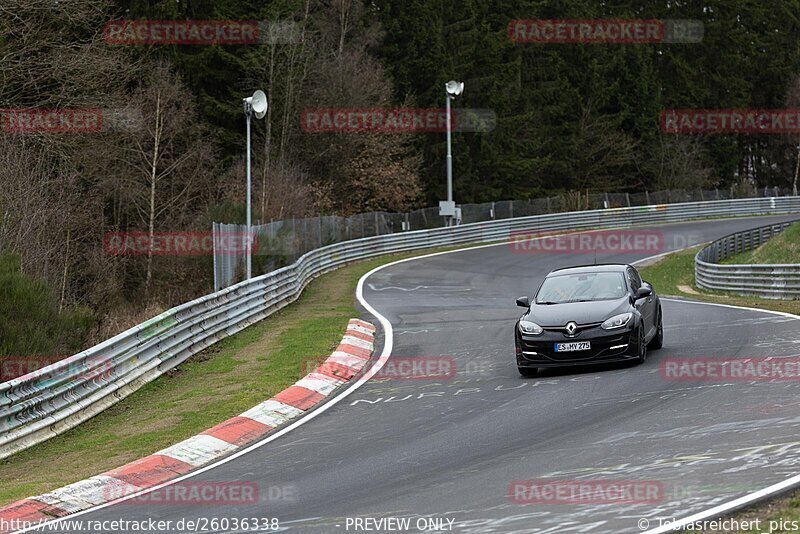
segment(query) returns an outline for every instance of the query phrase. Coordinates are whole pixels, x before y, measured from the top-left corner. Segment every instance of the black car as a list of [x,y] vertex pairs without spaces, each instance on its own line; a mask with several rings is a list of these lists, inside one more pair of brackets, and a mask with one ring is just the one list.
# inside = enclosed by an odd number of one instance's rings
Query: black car
[[522,376],[533,376],[541,368],[585,365],[624,361],[644,362],[647,356],[647,349],[659,349],[663,343],[663,327],[660,301],[651,285],[644,281],[633,266],[621,264],[605,264],[558,269],[548,274],[540,286],[533,301],[526,297],[517,298],[517,305],[528,309],[515,325],[516,362]]

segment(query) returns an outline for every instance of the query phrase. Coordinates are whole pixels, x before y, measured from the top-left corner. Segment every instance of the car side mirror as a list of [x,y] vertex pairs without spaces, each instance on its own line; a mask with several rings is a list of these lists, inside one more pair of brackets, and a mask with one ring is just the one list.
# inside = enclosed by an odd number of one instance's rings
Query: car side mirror
[[529,308],[530,306],[530,301],[528,297],[527,296],[523,296],[516,299],[516,305],[522,307]]
[[635,295],[637,300],[638,299],[645,298],[651,296],[652,294],[652,289],[648,287],[642,286],[637,290]]

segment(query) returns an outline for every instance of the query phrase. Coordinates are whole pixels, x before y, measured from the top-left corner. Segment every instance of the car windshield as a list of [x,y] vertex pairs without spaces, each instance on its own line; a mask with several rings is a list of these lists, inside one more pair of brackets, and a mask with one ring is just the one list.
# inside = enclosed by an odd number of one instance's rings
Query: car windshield
[[626,290],[623,274],[619,272],[594,272],[592,273],[583,273],[569,274],[550,277],[545,280],[536,296],[536,304],[553,304],[615,299],[625,296]]

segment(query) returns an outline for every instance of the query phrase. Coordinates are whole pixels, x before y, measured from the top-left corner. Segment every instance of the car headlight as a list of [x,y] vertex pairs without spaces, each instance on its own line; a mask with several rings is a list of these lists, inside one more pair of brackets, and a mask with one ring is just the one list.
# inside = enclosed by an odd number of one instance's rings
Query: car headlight
[[524,334],[535,335],[539,335],[543,333],[543,329],[538,324],[528,321],[523,320],[519,322],[519,327],[520,331]]
[[608,330],[620,328],[626,326],[632,318],[632,313],[629,312],[617,315],[616,315],[608,319],[602,323],[601,328]]

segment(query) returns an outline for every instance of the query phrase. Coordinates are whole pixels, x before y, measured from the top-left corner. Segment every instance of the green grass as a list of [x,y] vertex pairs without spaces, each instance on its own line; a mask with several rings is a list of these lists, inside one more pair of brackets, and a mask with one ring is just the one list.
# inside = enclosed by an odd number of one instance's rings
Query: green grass
[[746,252],[739,253],[725,259],[722,263],[733,264],[795,264],[800,263],[800,223],[794,223],[779,234],[773,237],[757,248]]
[[[643,278],[652,284],[660,295],[681,296],[703,301],[767,309],[791,313],[800,315],[800,301],[786,301],[737,296],[701,290],[694,283],[694,257],[700,247],[691,249],[666,256],[656,264],[639,269]],[[784,497],[763,503],[733,515],[739,519],[761,519],[761,531],[752,530],[747,533],[768,532],[769,521],[781,519],[800,521],[800,491],[795,491]],[[774,533],[791,532],[784,530],[773,530]]]
[[761,534],[765,532],[770,532],[775,534],[788,533],[796,533],[799,529],[790,527],[789,529],[780,528],[770,529],[770,521],[796,522],[800,526],[800,492],[795,491],[785,496],[767,502],[742,511],[734,516],[738,519],[746,519],[750,520],[761,519],[759,529],[753,529],[745,531],[739,531],[743,534]]
[[699,247],[696,247],[682,252],[678,252],[667,256],[654,265],[648,267],[644,267],[639,269],[642,278],[652,284],[659,294],[665,294],[669,293],[676,294],[680,294],[679,285],[689,286],[693,286],[694,282],[694,258]]
[[719,292],[712,292],[701,289],[696,286],[694,280],[694,257],[700,247],[694,248],[668,255],[653,265],[639,269],[643,279],[653,284],[658,294],[663,296],[667,295],[692,298],[698,300],[733,305],[761,308],[791,313],[800,315],[800,301],[794,300],[782,300],[762,299],[755,297],[747,297]]
[[359,316],[353,291],[362,275],[377,266],[400,258],[416,256],[431,251],[420,251],[357,263],[326,274],[311,283],[296,302],[264,320],[198,354],[92,419],[59,436],[0,461],[0,505],[35,494],[42,493],[111,469],[152,453],[198,433],[263,401],[289,386],[306,373],[304,362],[310,358],[323,361],[338,344],[350,318]]

